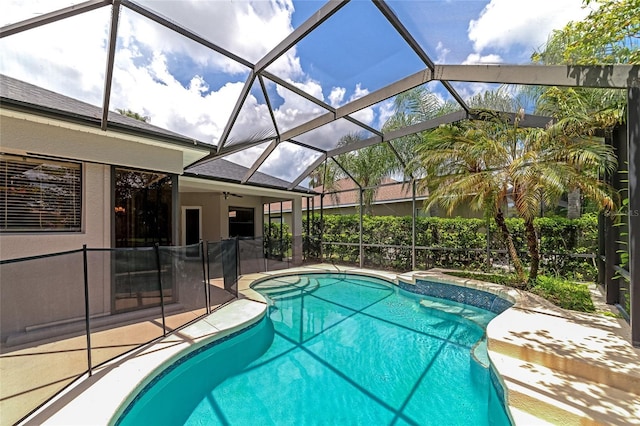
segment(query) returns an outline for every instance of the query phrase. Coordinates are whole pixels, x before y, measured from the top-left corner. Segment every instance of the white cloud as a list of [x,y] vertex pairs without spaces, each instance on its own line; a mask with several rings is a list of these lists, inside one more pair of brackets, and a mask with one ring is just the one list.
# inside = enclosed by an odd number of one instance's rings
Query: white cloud
[[472,53],[468,55],[468,56],[462,64],[464,65],[469,64],[498,64],[503,62],[502,58],[498,55],[494,54],[484,55],[484,56],[477,53]]
[[333,87],[329,96],[329,102],[331,106],[337,107],[342,104],[343,101],[346,93],[346,88],[340,87]]
[[318,158],[321,154],[317,152],[308,150],[287,142],[284,142],[279,145],[258,170],[259,171],[288,181],[292,181],[298,177],[310,164]]
[[208,86],[201,76],[194,76],[185,88],[167,69],[166,58],[164,54],[156,52],[148,66],[138,67],[134,65],[135,52],[121,51],[114,66],[114,75],[111,100],[111,109],[121,108],[141,112],[150,117],[151,124],[177,132],[208,143],[217,143],[217,139],[223,130],[232,108],[243,86],[243,82],[229,82],[216,91],[209,91]]
[[[16,34],[0,40],[0,72],[32,83],[51,90],[97,105],[102,105],[103,78],[106,62],[106,28],[110,13],[106,7],[98,10]],[[15,2],[3,3],[4,18],[10,23],[25,18],[24,14],[9,15],[15,8]],[[50,6],[37,2],[32,5],[39,11],[51,11]],[[82,36],[78,36],[79,30]]]
[[395,107],[392,100],[387,100],[380,105],[378,109],[377,127],[381,129],[386,123],[393,115],[395,111]]
[[450,53],[450,49],[446,48],[443,43],[439,41],[436,47],[437,59],[436,57],[435,63],[442,64],[446,62],[446,58],[449,53]]
[[539,48],[547,41],[548,37],[553,29],[561,29],[569,20],[579,20],[585,17],[589,11],[582,9],[582,0],[539,0],[535,1],[515,0],[491,0],[481,13],[478,19],[470,21],[468,31],[469,38],[473,43],[475,51],[479,53],[489,49],[498,50],[507,50],[514,45],[519,45],[531,52]]
[[229,161],[242,165],[246,167],[250,167],[258,158],[270,143],[268,142],[251,148],[249,148],[239,152],[225,156],[224,158]]
[[[172,1],[162,1],[144,0],[142,4],[161,15],[169,18],[222,48],[253,63],[257,62],[292,31],[291,18],[294,10],[291,0],[249,1],[234,2],[222,1],[200,1],[194,0]],[[219,67],[227,72],[246,71],[243,67],[221,55],[212,55],[208,49],[199,49],[197,45],[185,38],[168,35],[170,31],[145,19],[136,19],[136,37],[143,29],[145,37],[139,38],[154,48],[160,48],[166,51],[188,51],[191,57],[199,62]],[[294,49],[273,65],[280,71],[285,71],[287,76],[300,71]]]
[[[206,142],[218,142],[246,78],[248,69],[123,7],[118,28],[118,45],[114,67],[110,109],[122,108],[134,110],[150,117],[151,123]],[[99,9],[2,39],[0,43],[0,72],[75,98],[100,106],[102,102],[106,61],[106,47],[112,8],[104,7]],[[148,7],[242,57],[256,61],[292,31],[291,21],[292,7],[290,0],[249,2],[208,2],[198,1],[166,2],[149,2]],[[35,0],[25,5],[22,1],[3,2],[3,20],[9,24],[69,5],[63,0],[58,4]],[[182,56],[202,66],[198,69],[213,74],[225,73],[228,82],[212,91],[204,79],[205,75],[182,69],[181,82],[170,70],[169,63],[179,61]],[[265,105],[250,96],[239,123],[251,133],[251,126],[265,127],[264,119],[270,121]],[[301,70],[294,48],[276,64],[281,76],[300,76]],[[303,89],[323,93],[319,84],[311,82]],[[296,107],[287,99],[284,106],[291,111]],[[216,25],[210,24],[213,11],[216,15]],[[255,31],[239,33],[243,28],[253,28]]]
[[362,88],[360,83],[358,83],[355,88],[354,92],[350,98],[350,101],[352,101],[360,98],[369,94],[369,90],[365,88]]
[[487,83],[455,83],[454,86],[459,95],[464,99],[469,99],[474,96],[491,90],[495,90],[499,85]]

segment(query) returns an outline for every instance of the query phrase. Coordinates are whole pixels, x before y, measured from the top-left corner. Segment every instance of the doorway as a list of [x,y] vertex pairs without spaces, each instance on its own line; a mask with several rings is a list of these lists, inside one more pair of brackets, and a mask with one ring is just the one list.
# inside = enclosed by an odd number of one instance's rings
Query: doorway
[[[198,244],[202,238],[202,216],[201,212],[202,208],[201,206],[182,206],[182,246],[188,246]],[[191,257],[195,257],[199,256],[199,248],[194,250],[188,249],[187,256]]]

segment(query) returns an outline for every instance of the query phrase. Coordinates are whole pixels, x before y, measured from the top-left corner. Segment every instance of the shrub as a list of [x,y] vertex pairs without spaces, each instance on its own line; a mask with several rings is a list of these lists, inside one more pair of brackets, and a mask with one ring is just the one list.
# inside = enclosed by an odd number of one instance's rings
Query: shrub
[[[494,262],[507,264],[505,254],[497,254],[498,249],[504,252],[505,246],[493,220],[458,218],[418,217],[416,221],[416,268],[423,269],[434,267],[475,269],[480,270],[487,265],[487,239]],[[573,255],[597,253],[597,214],[587,214],[575,220],[558,217],[546,217],[535,219],[534,224],[539,234],[541,254],[541,273],[580,280],[588,279],[595,280],[597,272],[593,259]],[[363,217],[363,241],[364,245],[399,246],[403,248],[365,247],[364,263],[368,266],[386,269],[407,270],[411,268],[412,220],[410,216],[367,216]],[[305,235],[305,252],[308,258],[319,258],[320,251],[319,236],[323,234],[322,241],[336,243],[349,243],[352,245],[328,244],[323,245],[324,258],[344,262],[359,262],[359,215],[324,215],[322,225],[318,214],[311,216],[311,235]],[[516,247],[521,248],[521,258],[526,264],[528,260],[523,220],[516,218],[510,218],[505,221],[512,234]],[[307,229],[304,217],[303,229]]]
[[529,291],[540,296],[563,308],[583,312],[595,312],[595,307],[592,301],[589,289],[586,284],[580,284],[559,278],[544,276],[538,276],[535,284]]

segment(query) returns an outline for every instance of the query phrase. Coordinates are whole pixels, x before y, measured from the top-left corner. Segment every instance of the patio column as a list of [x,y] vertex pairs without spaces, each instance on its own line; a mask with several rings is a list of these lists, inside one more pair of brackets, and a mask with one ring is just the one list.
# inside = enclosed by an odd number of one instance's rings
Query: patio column
[[[615,212],[611,214],[603,217],[604,239],[604,259],[603,281],[606,299],[606,304],[618,304],[620,301],[620,285],[619,278],[616,278],[616,273],[615,269],[619,262],[619,254],[617,253],[620,236],[620,230],[618,226],[614,226]],[[623,169],[627,153],[626,146],[627,136],[624,127],[615,127],[611,135],[605,138],[605,142],[612,145],[618,158],[618,170],[605,177],[606,181],[617,191],[622,190],[619,170]]]
[[292,261],[293,265],[302,265],[303,253],[302,230],[302,197],[297,197],[292,200],[292,227],[291,231],[292,233]]
[[364,263],[363,237],[363,201],[364,191],[360,185],[359,196],[359,253],[359,267],[363,269]]
[[324,228],[323,205],[324,207],[323,201],[325,196],[324,187],[323,188],[323,192],[320,197],[320,233],[319,237],[320,249],[320,261],[322,262],[324,261],[323,248],[323,238]]
[[628,197],[629,201],[628,218],[629,263],[630,299],[630,319],[632,344],[640,348],[640,185],[640,181],[638,176],[640,161],[640,88],[631,86],[628,90],[628,113],[627,120],[628,150]]
[[416,267],[416,183],[415,179],[412,179],[412,248],[411,252],[412,266],[412,271],[415,271]]

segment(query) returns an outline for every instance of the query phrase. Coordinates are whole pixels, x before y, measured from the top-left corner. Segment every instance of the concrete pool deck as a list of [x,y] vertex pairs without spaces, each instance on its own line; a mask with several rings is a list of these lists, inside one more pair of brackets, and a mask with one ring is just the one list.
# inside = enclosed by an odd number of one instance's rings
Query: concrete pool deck
[[131,400],[131,390],[150,381],[154,371],[188,352],[213,340],[224,337],[257,321],[266,314],[267,306],[263,297],[250,288],[255,282],[274,277],[299,273],[340,271],[380,277],[396,283],[398,278],[409,284],[417,279],[440,280],[466,287],[482,289],[514,301],[515,305],[492,320],[487,329],[489,358],[505,389],[505,399],[515,425],[551,424],[564,425],[613,424],[617,425],[640,424],[640,352],[629,343],[630,332],[625,322],[609,316],[584,314],[557,308],[539,297],[507,287],[448,276],[437,270],[400,274],[349,267],[321,264],[278,271],[245,275],[238,281],[241,298],[167,337],[140,348],[97,369],[92,376],[79,381],[28,419],[24,424],[77,425],[107,425],[122,406]]

